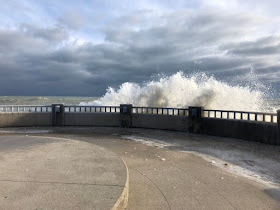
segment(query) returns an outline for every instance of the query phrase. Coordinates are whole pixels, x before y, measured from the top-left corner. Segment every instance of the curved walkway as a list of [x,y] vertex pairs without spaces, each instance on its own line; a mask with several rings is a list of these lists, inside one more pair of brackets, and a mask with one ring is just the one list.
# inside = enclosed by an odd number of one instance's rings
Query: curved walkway
[[[129,190],[128,209],[234,209],[280,209],[280,184],[274,181],[280,178],[280,159],[279,155],[280,147],[278,147],[233,139],[218,138],[204,135],[191,135],[187,133],[139,129],[99,128],[69,127],[58,127],[56,128],[36,128],[32,135],[60,137],[75,140],[79,142],[85,142],[104,147],[112,151],[122,158],[128,167],[129,175]],[[7,129],[0,131],[4,135],[12,135],[8,132],[29,133],[27,129],[12,130]],[[254,170],[254,164],[257,169],[268,170],[262,173],[269,175],[266,177]],[[243,171],[235,171],[236,167],[249,172],[245,178]],[[261,165],[260,159],[265,159],[266,165]],[[240,164],[243,160],[248,166]],[[274,167],[270,168],[269,163]]]
[[0,136],[0,208],[5,209],[103,209],[120,208],[127,204],[127,196],[128,192],[127,173],[126,167],[122,160],[114,153],[105,148],[84,142],[57,138],[47,137],[13,136]]

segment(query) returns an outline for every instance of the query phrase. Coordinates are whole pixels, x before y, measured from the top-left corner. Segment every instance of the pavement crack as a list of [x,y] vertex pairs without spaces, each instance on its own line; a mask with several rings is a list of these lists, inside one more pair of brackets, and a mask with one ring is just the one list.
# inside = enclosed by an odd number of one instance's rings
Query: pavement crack
[[193,195],[191,196],[202,206],[203,206],[197,198]]
[[107,184],[87,183],[83,183],[67,182],[49,182],[33,181],[28,181],[12,180],[0,180],[0,182],[5,182],[22,183],[27,183],[44,184],[53,184],[70,185],[76,185],[93,186],[99,186],[116,187],[126,187],[121,185]]
[[142,173],[138,170],[132,167],[129,168],[131,168],[137,172],[139,173],[151,182],[160,192],[164,198],[167,203],[170,210],[171,210],[171,207],[166,197],[160,188],[149,178],[145,175],[145,176],[142,174],[144,173]]

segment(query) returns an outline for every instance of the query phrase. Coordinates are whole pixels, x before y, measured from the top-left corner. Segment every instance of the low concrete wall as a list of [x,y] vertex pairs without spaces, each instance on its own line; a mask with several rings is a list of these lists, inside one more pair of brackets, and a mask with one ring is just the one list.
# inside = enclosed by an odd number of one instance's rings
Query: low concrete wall
[[236,138],[253,141],[277,145],[277,124],[275,123],[254,122],[237,120],[221,119],[207,118],[203,118],[203,133],[206,134],[225,137]]
[[188,118],[184,116],[163,115],[144,114],[132,114],[132,127],[137,128],[146,128],[161,129],[168,130],[183,131],[187,131],[188,129]]
[[52,124],[52,114],[50,113],[0,113],[0,127],[22,127],[27,126],[25,127],[32,126],[51,126]]
[[[94,113],[72,112],[64,112],[63,104],[60,112],[45,113],[39,112],[31,112],[26,113],[22,112],[16,112],[0,113],[0,127],[47,126],[98,126],[121,127],[147,128],[168,130],[181,131],[188,131],[194,133],[199,133],[225,137],[236,138],[276,145],[276,144],[280,145],[280,111],[278,115],[278,123],[259,122],[251,121],[239,120],[204,118],[200,113],[202,109],[198,109],[200,107],[192,107],[199,110],[194,112],[190,107],[189,112],[189,117],[184,116],[170,115],[140,114],[132,113],[131,108],[119,113]],[[128,107],[129,105],[122,105]]]
[[65,113],[64,120],[64,125],[67,126],[100,126],[119,127],[120,125],[120,117],[119,113]]

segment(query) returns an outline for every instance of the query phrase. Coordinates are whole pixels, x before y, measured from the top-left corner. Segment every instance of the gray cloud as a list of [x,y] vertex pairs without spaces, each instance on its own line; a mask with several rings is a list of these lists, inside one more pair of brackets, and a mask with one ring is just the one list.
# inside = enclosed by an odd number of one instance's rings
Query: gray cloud
[[6,30],[0,29],[0,52],[7,54],[16,53],[22,53],[33,52],[35,53],[45,48],[46,50],[49,46],[44,41],[39,39],[35,39],[35,38],[30,36],[24,32],[15,30]]
[[61,17],[58,20],[60,23],[70,28],[71,29],[77,30],[79,29],[86,24],[87,20],[85,16],[79,10],[75,9],[71,9],[63,13]]
[[36,26],[28,24],[21,24],[20,29],[26,34],[35,38],[43,39],[47,41],[56,43],[67,39],[68,37],[68,33],[65,28],[62,27],[57,25],[57,26],[43,28]]
[[[68,38],[70,33],[67,29],[58,25],[42,28],[33,25],[23,24],[17,30],[0,30],[0,95],[15,94],[26,95],[102,95],[108,86],[117,86],[126,81],[137,82],[147,81],[155,73],[163,73],[170,74],[182,70],[189,72],[200,70],[218,75],[231,75],[244,72],[252,67],[256,68],[256,73],[264,80],[279,83],[280,78],[279,47],[279,36],[269,36],[248,42],[244,42],[244,35],[251,36],[266,22],[265,18],[254,16],[250,14],[242,14],[238,15],[218,13],[211,11],[204,11],[197,14],[186,10],[166,14],[154,15],[147,11],[143,11],[116,19],[103,28],[105,42],[101,44],[86,43],[79,45],[69,42]],[[68,25],[66,19],[60,22],[72,28],[79,28],[84,22],[79,20],[75,23],[70,19]]]
[[270,56],[274,55],[278,56],[280,52],[280,36],[269,36],[257,40],[255,41],[246,42],[242,42],[235,44],[229,45],[227,46],[228,50],[228,54],[229,53],[242,56]]

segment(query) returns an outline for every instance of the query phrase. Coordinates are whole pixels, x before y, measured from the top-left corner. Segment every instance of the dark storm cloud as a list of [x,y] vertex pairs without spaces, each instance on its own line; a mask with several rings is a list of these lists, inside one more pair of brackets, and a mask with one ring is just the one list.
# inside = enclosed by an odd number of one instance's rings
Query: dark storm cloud
[[[162,73],[171,74],[183,69],[187,72],[200,70],[209,72],[217,75],[221,74],[225,75],[244,71],[254,67],[259,75],[264,79],[275,82],[279,82],[280,76],[278,55],[279,37],[272,36],[249,42],[244,42],[244,35],[253,35],[259,26],[266,21],[262,18],[246,14],[235,15],[203,11],[195,13],[185,10],[162,15],[154,15],[147,11],[143,11],[116,19],[104,28],[105,42],[100,44],[95,44],[88,42],[78,45],[69,40],[70,32],[60,25],[42,28],[37,26],[22,24],[19,28],[12,30],[0,29],[0,95],[15,94],[42,95],[38,93],[49,95],[102,95],[108,86],[117,86],[126,81],[135,82],[147,81],[153,74]],[[77,29],[83,25],[83,18],[76,20],[69,20],[69,25],[65,18],[59,21],[71,29]]]
[[240,43],[227,46],[229,50],[228,53],[231,53],[236,55],[245,56],[270,56],[274,55],[278,56],[280,52],[280,37],[278,36],[267,36],[269,37],[262,38],[258,40],[249,42],[240,42]]

